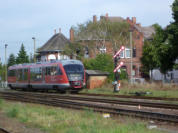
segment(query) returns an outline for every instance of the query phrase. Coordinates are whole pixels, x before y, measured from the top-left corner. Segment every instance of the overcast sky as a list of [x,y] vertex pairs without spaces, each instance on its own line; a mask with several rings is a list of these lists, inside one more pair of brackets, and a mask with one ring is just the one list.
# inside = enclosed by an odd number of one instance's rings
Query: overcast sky
[[38,47],[42,46],[54,33],[54,29],[62,29],[62,33],[69,39],[69,30],[71,26],[75,26],[80,23],[83,23],[89,20],[92,20],[92,15],[97,15],[98,19],[102,15],[109,14],[109,16],[120,16],[124,18],[136,16],[138,22],[143,26],[148,26],[157,23],[164,27],[169,24],[172,20],[172,15],[171,6],[174,0],[0,0],[0,57],[2,62],[4,62],[4,44],[9,44],[7,49],[8,55],[13,52],[16,56],[18,52],[22,43],[24,43],[26,50],[28,54],[33,53],[33,42],[32,37],[35,37],[37,46]]

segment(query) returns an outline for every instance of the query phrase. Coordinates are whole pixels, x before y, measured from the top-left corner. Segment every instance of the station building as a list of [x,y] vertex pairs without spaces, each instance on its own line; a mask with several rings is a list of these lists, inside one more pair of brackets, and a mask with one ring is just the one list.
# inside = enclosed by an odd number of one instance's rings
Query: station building
[[[97,16],[95,14],[93,17],[93,23],[96,23],[101,20],[104,19],[108,21],[115,22],[122,22],[124,21],[128,23],[132,29],[132,34],[134,34],[133,38],[132,51],[132,64],[133,62],[132,74],[133,78],[140,78],[141,76],[140,67],[141,69],[141,63],[140,59],[142,56],[142,51],[144,43],[145,40],[149,40],[155,32],[154,27],[152,26],[143,27],[140,23],[137,23],[136,18],[137,17],[133,17],[130,19],[129,17],[125,19],[121,17],[115,16],[110,16],[107,14],[104,16],[100,16],[100,20],[97,20]],[[98,39],[89,39],[83,38],[79,40],[76,40],[75,37],[74,31],[71,27],[70,32],[70,40],[71,42],[78,41],[82,43],[84,45],[90,45],[90,42],[94,43],[96,45],[95,48],[90,51],[88,55],[85,55],[86,58],[95,58],[95,56],[99,53],[107,53],[113,55],[114,55],[114,50],[112,47],[112,42],[108,40],[104,40],[100,38]],[[121,54],[121,60],[119,60],[124,62],[123,70],[124,68],[128,74],[129,78],[131,75],[131,51],[130,47],[126,47],[124,51]]]

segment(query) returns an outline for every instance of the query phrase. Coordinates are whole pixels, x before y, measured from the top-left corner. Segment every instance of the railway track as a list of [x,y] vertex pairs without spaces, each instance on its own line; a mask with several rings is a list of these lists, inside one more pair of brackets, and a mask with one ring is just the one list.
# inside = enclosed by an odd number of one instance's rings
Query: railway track
[[[106,98],[101,98],[101,97],[99,98],[95,96],[94,98],[93,95],[89,95],[93,97],[84,97],[80,95],[79,96],[77,95],[64,95],[44,93],[35,93],[29,92],[27,93],[29,97],[31,96],[35,97],[33,96],[39,97],[37,96],[43,97],[54,98],[71,100],[75,100],[86,101],[95,102],[106,103],[113,104],[126,105],[135,106],[150,107],[155,108],[172,109],[177,109],[178,111],[178,104],[173,104],[159,103],[151,102],[135,101],[131,101],[130,99],[128,100],[122,100],[118,99],[116,101],[116,99],[114,100]],[[23,94],[27,92],[17,92],[19,93],[15,93],[18,94]],[[8,95],[10,94],[8,91]],[[7,92],[3,93],[6,94],[6,93]],[[12,95],[14,94],[13,92]]]
[[88,96],[96,96],[107,97],[122,98],[136,99],[140,99],[153,100],[157,100],[172,101],[178,101],[178,98],[172,98],[158,97],[143,96],[134,96],[136,95],[132,96],[122,95],[118,95],[104,94],[94,94],[84,93],[80,93],[77,95]]
[[[105,99],[98,98],[73,96],[67,95],[69,96],[62,95],[41,93],[21,92],[0,92],[0,97],[5,98],[3,99],[18,101],[36,103],[48,105],[52,106],[63,107],[79,109],[83,109],[90,108],[95,111],[111,113],[113,114],[126,115],[140,117],[154,119],[178,123],[178,115],[174,114],[162,113],[154,111],[142,110],[137,109],[139,108],[130,108],[126,107],[114,106],[113,104],[131,105],[131,101],[128,101],[128,104],[125,100],[123,103],[116,103],[118,102],[117,100]],[[170,108],[175,109],[173,110],[178,110],[178,105],[173,105],[171,108],[170,103],[169,105],[164,105],[166,109]],[[136,106],[138,104],[143,106],[143,102],[141,103],[137,103],[133,105],[135,103],[132,103],[132,106]],[[153,108],[163,108],[163,104],[159,104],[159,107],[156,107],[156,104],[154,105],[155,107]],[[154,103],[148,104],[144,106],[150,107]]]
[[0,133],[9,133],[9,132],[2,128],[0,128]]

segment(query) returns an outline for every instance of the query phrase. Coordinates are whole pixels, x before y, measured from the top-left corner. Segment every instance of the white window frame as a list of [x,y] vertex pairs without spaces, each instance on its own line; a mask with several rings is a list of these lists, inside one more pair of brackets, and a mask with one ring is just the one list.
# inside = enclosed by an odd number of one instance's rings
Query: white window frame
[[[125,58],[131,58],[131,49],[127,48],[125,48]],[[130,51],[130,56],[127,56],[127,51]]]

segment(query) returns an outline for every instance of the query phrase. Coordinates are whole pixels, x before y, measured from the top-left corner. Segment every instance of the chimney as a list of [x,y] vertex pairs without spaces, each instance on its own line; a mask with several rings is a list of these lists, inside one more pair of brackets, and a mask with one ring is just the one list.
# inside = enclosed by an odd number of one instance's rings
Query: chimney
[[136,24],[136,17],[132,17],[132,23],[135,24]]
[[56,29],[54,29],[54,34],[56,34]]
[[135,24],[140,27],[141,27],[141,24],[139,23]]
[[93,23],[96,23],[97,21],[97,16],[95,14],[93,17]]
[[70,30],[70,41],[73,42],[74,42],[74,31],[72,27]]
[[107,12],[105,16],[106,20],[108,20],[108,14]]
[[61,28],[59,28],[59,33],[61,33]]

